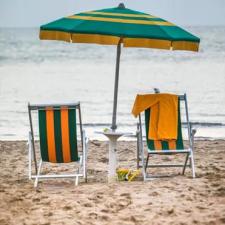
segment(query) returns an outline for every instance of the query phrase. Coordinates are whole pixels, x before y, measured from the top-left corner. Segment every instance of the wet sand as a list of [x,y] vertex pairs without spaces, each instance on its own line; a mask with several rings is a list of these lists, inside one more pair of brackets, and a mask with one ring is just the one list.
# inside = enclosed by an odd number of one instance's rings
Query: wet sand
[[[180,175],[181,169],[177,168],[171,169],[166,172],[177,175],[170,178],[157,179],[144,183],[140,177],[137,181],[129,182],[119,182],[112,184],[106,183],[108,158],[107,146],[107,142],[92,141],[89,146],[88,165],[88,184],[81,180],[79,186],[74,186],[74,181],[62,179],[45,181],[41,181],[37,190],[33,188],[33,182],[28,180],[27,171],[27,146],[25,141],[0,141],[0,225],[11,224],[81,224],[90,225],[94,224],[99,225],[111,224],[115,225],[162,224],[207,224],[211,225],[218,224],[225,224],[225,140],[215,140],[213,141],[197,141],[195,151],[196,175],[196,179],[191,179],[191,170],[187,168],[185,176]],[[136,146],[135,142],[119,142],[118,149],[119,167],[124,167],[135,168],[136,164]],[[174,160],[168,156],[164,156],[163,161]],[[177,161],[183,160],[183,156],[174,156]],[[67,166],[62,167],[63,172],[68,170]],[[48,168],[44,166],[44,172],[49,172]],[[54,170],[58,171],[60,168],[54,166]],[[163,174],[167,171],[162,170]]]

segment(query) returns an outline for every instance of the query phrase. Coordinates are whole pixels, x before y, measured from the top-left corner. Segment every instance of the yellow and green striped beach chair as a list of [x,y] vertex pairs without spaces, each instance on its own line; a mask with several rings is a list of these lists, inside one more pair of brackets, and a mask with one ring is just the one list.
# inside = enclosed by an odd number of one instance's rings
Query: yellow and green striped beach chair
[[[87,166],[86,168],[88,140],[82,127],[80,102],[72,104],[46,104],[34,105],[28,104],[28,109],[30,125],[30,129],[28,142],[29,150],[29,164],[28,162],[29,179],[35,179],[34,186],[37,187],[39,179],[62,178],[75,178],[75,184],[78,185],[79,177],[83,177],[86,181],[87,175]],[[41,169],[43,164],[53,165],[54,164],[65,164],[68,163],[76,163],[77,165],[75,172],[68,174],[41,174]],[[39,136],[39,140],[40,156],[39,165],[37,165],[37,161],[35,141],[35,135]],[[80,131],[81,147],[78,149],[78,129]],[[38,123],[38,129],[35,130],[33,126],[34,122]],[[34,163],[35,172],[32,173],[32,166]],[[77,117],[79,120],[79,125],[77,122]],[[34,120],[35,114],[37,120]]]
[[[182,167],[182,174],[184,175],[186,167],[189,166],[192,170],[192,177],[195,178],[195,171],[193,150],[194,144],[194,136],[197,130],[192,129],[189,120],[188,111],[187,98],[186,94],[178,96],[178,129],[177,135],[178,135],[176,140],[163,141],[155,140],[150,140],[146,134],[146,138],[147,154],[144,150],[143,140],[142,121],[142,117],[140,113],[138,117],[137,134],[137,168],[142,168],[143,175],[144,181],[150,180],[154,178],[163,177],[169,175],[159,175],[150,173],[149,168],[157,168]],[[183,164],[155,164],[151,163],[150,155],[171,155],[173,154],[182,154],[186,155],[185,159]],[[185,118],[185,123],[182,129],[187,129],[188,137],[188,147],[185,149],[182,135],[181,108],[182,103],[184,104]],[[149,127],[149,123],[151,116],[151,108],[147,108],[143,114],[145,115],[145,131],[148,135]]]

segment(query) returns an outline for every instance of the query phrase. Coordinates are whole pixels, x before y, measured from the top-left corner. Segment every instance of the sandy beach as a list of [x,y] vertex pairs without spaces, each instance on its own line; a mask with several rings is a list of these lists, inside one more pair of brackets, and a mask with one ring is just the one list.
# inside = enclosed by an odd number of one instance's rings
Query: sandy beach
[[[171,178],[158,179],[144,183],[139,179],[130,183],[126,182],[119,182],[112,184],[107,184],[107,165],[108,159],[106,142],[91,141],[89,146],[88,167],[88,183],[81,182],[78,187],[74,186],[74,181],[70,180],[53,180],[40,182],[39,187],[36,191],[33,187],[33,182],[28,180],[27,171],[27,146],[25,141],[0,141],[0,225],[11,224],[94,224],[98,225],[109,224],[119,225],[124,224],[212,224],[225,224],[225,161],[224,157],[225,151],[225,140],[215,140],[213,141],[196,141],[195,158],[197,178],[192,180],[190,169],[187,169],[185,176],[178,175]],[[119,163],[120,167],[124,167],[135,168],[136,164],[135,154],[136,148],[135,142],[119,142],[118,149]],[[173,169],[167,172],[175,174],[180,173],[179,169]],[[67,168],[63,166],[65,172]],[[179,160],[177,155],[175,158]]]
[[[212,1],[208,0],[152,1],[96,1],[54,1],[2,0],[0,4],[0,142],[0,225],[225,225],[225,62],[225,0]],[[127,181],[109,176],[113,182],[108,183],[109,144],[106,140],[111,140],[110,146],[117,152],[118,169],[137,170],[137,145],[134,134],[145,123],[148,129],[142,128],[143,137],[154,140],[154,149],[183,149],[181,139],[184,140],[184,149],[190,148],[188,137],[193,149],[196,175],[189,164],[183,175],[183,166],[187,154],[169,154],[163,155],[151,154],[148,161],[152,164],[167,164],[166,168],[148,168],[147,174],[160,176],[144,183],[141,169],[133,181]],[[41,175],[61,175],[61,179],[40,179],[36,189],[28,171],[28,131],[32,131],[32,147],[36,146],[36,152],[38,164],[40,159],[40,143],[36,140],[41,139],[43,160],[63,162],[85,158],[73,151],[78,143],[79,149],[86,144],[86,133],[90,140],[88,145],[87,168],[87,179],[80,177],[78,187],[74,179],[64,177],[79,172],[77,163],[42,163]],[[113,139],[119,137],[118,146],[114,149]],[[114,154],[110,154],[110,161],[114,162]],[[193,137],[197,139],[192,146]],[[194,136],[193,128],[198,131]],[[143,118],[137,117],[140,112]],[[152,93],[160,93],[153,97]],[[33,162],[33,176],[35,171]]]

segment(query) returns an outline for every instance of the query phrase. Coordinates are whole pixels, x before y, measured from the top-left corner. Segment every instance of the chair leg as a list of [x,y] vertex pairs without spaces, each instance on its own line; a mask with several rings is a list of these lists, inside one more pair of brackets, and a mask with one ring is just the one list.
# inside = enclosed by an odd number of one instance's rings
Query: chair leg
[[79,165],[83,174],[83,179],[84,177],[86,184],[87,182],[87,172],[86,161],[84,160],[84,156],[81,156],[80,159],[80,163],[79,161],[80,165]]
[[140,161],[140,157],[139,144],[139,139],[137,134],[137,169],[141,168],[140,167],[139,163]]
[[141,150],[141,154],[142,168],[143,180],[146,181],[146,172],[144,158],[144,149],[141,141],[141,137],[139,143],[140,141],[140,148],[139,149]]
[[38,171],[38,172],[35,179],[34,185],[35,189],[38,185],[38,179],[41,171],[42,161],[41,159],[40,161]]
[[184,165],[182,173],[184,175],[186,167],[189,157],[189,153],[187,153],[187,154]]
[[79,176],[76,176],[75,181],[75,185],[78,186],[79,180]]
[[87,161],[88,145],[88,138],[86,136],[85,131],[83,131],[83,141],[82,139],[83,145],[83,155],[82,162],[83,176],[85,179],[86,184],[87,182]]
[[31,180],[32,170],[32,154],[31,156],[32,152],[31,154],[32,151],[31,149],[32,147],[29,139],[28,144],[28,174],[29,180]]
[[147,156],[145,168],[145,172],[146,172],[148,165],[149,157],[149,153]]
[[192,150],[191,152],[191,165],[192,173],[192,177],[195,178],[196,177],[195,174],[195,169],[194,158]]
[[87,183],[87,167],[85,167],[85,183]]

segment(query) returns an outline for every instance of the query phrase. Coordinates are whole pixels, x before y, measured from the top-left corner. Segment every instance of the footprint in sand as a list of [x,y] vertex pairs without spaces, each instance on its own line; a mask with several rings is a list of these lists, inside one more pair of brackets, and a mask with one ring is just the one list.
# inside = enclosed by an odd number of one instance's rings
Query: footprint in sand
[[187,209],[183,210],[187,213],[191,213],[193,211],[189,209]]
[[107,209],[102,209],[101,212],[105,213],[109,213],[109,210]]
[[93,219],[97,219],[98,217],[97,213],[92,212],[88,214],[89,218]]
[[89,203],[84,203],[83,206],[86,207],[93,207],[93,205],[92,204],[88,202]]
[[120,196],[125,197],[131,198],[131,197],[130,193],[121,193]]
[[36,202],[40,202],[40,198],[35,198],[31,201]]
[[225,217],[221,218],[220,219],[221,223],[224,224],[225,224]]
[[98,199],[102,199],[104,194],[105,193],[99,192],[96,194],[96,196]]
[[19,197],[15,197],[13,198],[8,202],[12,203],[21,201],[22,203],[23,199]]
[[116,213],[128,207],[132,202],[130,198],[118,198],[120,199],[116,199],[109,203],[105,205],[108,210],[113,213]]
[[110,218],[109,217],[105,215],[101,215],[100,217],[99,215],[99,219],[103,221],[108,221]]
[[129,205],[131,204],[131,199],[119,199],[118,202],[118,210],[121,210],[125,208]]
[[149,196],[158,196],[160,194],[158,192],[154,191],[154,192],[149,194]]
[[50,212],[45,214],[44,215],[48,217],[53,216],[53,214],[54,213]]
[[90,200],[96,204],[98,204],[104,201],[103,193],[102,192],[98,192],[100,193],[97,193],[93,196],[89,197],[88,200]]
[[171,208],[167,210],[168,215],[174,214],[175,213],[173,208]]
[[100,160],[99,158],[99,162],[105,163],[108,162],[108,158],[104,157],[103,156]]
[[211,186],[214,187],[219,187],[220,185],[220,183],[212,183]]
[[67,211],[72,210],[72,207],[70,206],[65,206],[64,205],[63,210]]
[[225,188],[223,187],[219,187],[216,191],[215,195],[219,197],[225,197]]

